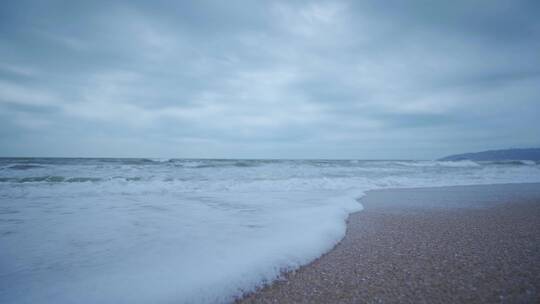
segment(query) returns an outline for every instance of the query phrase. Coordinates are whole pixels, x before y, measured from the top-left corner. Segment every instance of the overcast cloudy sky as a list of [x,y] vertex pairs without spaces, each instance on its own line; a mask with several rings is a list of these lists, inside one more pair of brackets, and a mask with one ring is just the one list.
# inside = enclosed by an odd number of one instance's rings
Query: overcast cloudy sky
[[247,158],[297,158],[430,159],[453,153],[498,148],[540,146],[540,1],[427,1],[82,1],[18,1],[3,1],[0,11],[0,156],[69,156]]

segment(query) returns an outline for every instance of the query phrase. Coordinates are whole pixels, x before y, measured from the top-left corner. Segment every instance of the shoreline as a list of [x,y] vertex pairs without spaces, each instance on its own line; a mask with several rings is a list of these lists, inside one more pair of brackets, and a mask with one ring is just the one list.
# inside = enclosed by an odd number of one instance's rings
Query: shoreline
[[359,200],[365,209],[348,215],[346,235],[334,248],[314,261],[292,272],[285,273],[282,278],[236,301],[236,303],[322,303],[397,302],[529,302],[540,301],[540,230],[540,183],[527,183],[420,188],[370,190]]

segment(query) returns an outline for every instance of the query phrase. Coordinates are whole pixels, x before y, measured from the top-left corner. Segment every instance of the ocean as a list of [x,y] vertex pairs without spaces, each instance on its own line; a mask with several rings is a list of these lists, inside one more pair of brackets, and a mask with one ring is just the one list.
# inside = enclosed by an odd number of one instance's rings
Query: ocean
[[291,270],[308,263],[333,247],[345,235],[347,214],[363,209],[359,199],[370,189],[533,182],[540,182],[540,163],[529,161],[489,162],[457,161],[453,162],[433,161],[297,160],[113,159],[41,158],[0,158],[0,303],[226,303],[241,295],[277,278],[282,271]]

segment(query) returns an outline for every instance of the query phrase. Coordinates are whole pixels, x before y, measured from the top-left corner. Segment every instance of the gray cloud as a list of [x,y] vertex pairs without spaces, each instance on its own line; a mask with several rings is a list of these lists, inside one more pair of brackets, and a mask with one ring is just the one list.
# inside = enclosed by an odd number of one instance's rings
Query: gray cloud
[[537,1],[455,1],[446,3],[427,1],[288,1],[278,2],[228,1],[156,1],[80,2],[64,1],[19,1],[4,5],[0,16],[0,154],[7,156],[134,156],[157,157],[358,158],[431,158],[454,152],[505,147],[522,147],[540,145],[538,121],[540,114],[540,29]]

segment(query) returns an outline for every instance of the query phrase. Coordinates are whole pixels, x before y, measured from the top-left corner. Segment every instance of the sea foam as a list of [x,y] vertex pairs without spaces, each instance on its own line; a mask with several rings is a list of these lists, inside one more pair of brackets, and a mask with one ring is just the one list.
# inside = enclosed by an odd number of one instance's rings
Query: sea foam
[[540,182],[540,165],[530,164],[458,162],[337,161],[214,160],[60,159],[1,159],[0,167],[0,303],[226,303],[241,295],[277,278],[283,271],[295,269],[312,261],[333,247],[345,234],[347,214],[363,209],[358,200],[367,190],[395,187],[437,186],[521,182]]

